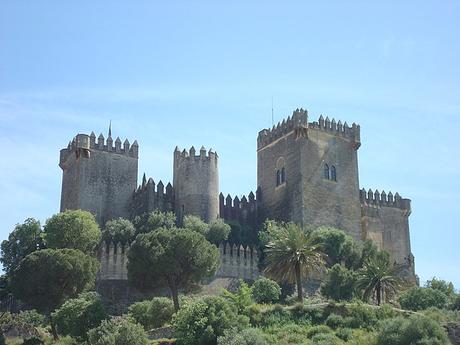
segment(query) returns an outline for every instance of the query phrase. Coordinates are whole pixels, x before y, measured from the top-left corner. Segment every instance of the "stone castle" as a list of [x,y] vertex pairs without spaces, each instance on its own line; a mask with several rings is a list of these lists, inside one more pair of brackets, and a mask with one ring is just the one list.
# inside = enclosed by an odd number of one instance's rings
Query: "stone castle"
[[[137,215],[155,210],[175,212],[179,220],[186,214],[196,215],[208,222],[220,217],[230,222],[237,222],[253,233],[246,236],[254,238],[262,222],[266,219],[295,222],[307,226],[333,226],[344,230],[357,240],[371,239],[379,248],[387,250],[395,262],[403,267],[406,276],[415,279],[414,258],[411,251],[408,219],[411,213],[411,202],[397,194],[361,189],[359,183],[357,152],[360,146],[360,126],[320,117],[318,121],[309,122],[307,110],[297,109],[292,115],[271,129],[264,129],[259,132],[257,140],[257,191],[241,198],[226,196],[219,192],[218,154],[203,147],[197,152],[193,146],[188,150],[174,149],[173,184],[156,183],[144,175],[141,184],[137,184],[139,146],[137,142],[121,141],[119,137],[113,142],[110,129],[106,140],[102,134],[96,138],[95,134],[78,134],[60,154],[60,166],[63,171],[61,203],[61,211],[68,209],[82,209],[92,212],[101,226],[108,220],[120,217],[131,219]],[[252,279],[258,276],[258,251],[246,243],[224,243],[220,245],[221,255],[221,267],[217,276]],[[100,250],[101,267],[100,280],[127,280],[126,253],[128,245],[105,243]]]

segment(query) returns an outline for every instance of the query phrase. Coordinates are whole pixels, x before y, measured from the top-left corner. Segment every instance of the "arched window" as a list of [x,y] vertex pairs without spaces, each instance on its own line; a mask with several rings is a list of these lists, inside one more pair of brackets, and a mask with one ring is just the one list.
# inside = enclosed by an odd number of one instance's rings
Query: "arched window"
[[285,168],[283,167],[281,170],[281,183],[284,183],[286,180],[285,172]]
[[330,172],[329,167],[326,163],[324,166],[324,178],[329,180],[330,178]]
[[337,181],[336,170],[335,166],[331,166],[330,174],[332,182],[333,181]]
[[276,186],[279,186],[281,183],[281,174],[280,170],[277,170],[276,177]]

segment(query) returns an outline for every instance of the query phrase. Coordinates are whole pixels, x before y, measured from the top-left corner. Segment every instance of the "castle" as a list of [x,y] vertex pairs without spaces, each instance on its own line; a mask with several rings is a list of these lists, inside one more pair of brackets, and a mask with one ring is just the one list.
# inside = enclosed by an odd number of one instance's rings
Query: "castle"
[[[121,141],[119,137],[113,142],[110,129],[106,140],[102,134],[96,139],[95,134],[78,134],[60,154],[60,166],[63,171],[61,203],[61,211],[68,209],[82,209],[92,212],[101,226],[108,220],[120,217],[131,219],[137,215],[155,210],[174,211],[179,219],[188,214],[196,215],[208,222],[220,217],[228,221],[238,222],[254,233],[247,235],[254,237],[261,223],[266,219],[295,222],[307,226],[333,226],[344,230],[359,241],[370,239],[381,249],[388,250],[393,261],[404,268],[404,273],[408,278],[415,279],[414,258],[411,251],[408,219],[411,213],[411,202],[397,194],[361,189],[359,185],[357,152],[360,146],[360,126],[320,117],[318,121],[309,122],[307,110],[296,109],[291,116],[269,129],[259,131],[257,142],[257,191],[241,198],[219,194],[219,155],[215,152],[201,147],[198,152],[193,146],[188,150],[174,149],[173,184],[155,183],[152,178],[147,180],[144,174],[141,184],[137,186],[139,146],[137,142]],[[258,275],[258,251],[246,243],[221,243],[221,266],[218,275],[240,277],[250,279]],[[102,264],[100,276],[102,280],[126,280],[126,252],[129,248],[120,244],[108,243],[102,246],[100,256]]]

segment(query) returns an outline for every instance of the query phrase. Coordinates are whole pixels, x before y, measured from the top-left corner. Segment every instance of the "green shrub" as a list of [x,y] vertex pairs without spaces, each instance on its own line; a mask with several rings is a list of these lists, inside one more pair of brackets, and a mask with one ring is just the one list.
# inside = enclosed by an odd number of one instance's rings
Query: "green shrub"
[[376,325],[378,321],[374,308],[369,305],[363,303],[355,302],[356,303],[351,303],[346,306],[347,312],[347,317],[344,318],[344,324],[346,327],[355,328],[373,329]]
[[256,280],[252,287],[252,295],[254,299],[257,303],[273,303],[279,301],[281,293],[281,289],[279,285],[274,281],[270,279],[262,277]]
[[452,310],[460,310],[460,294],[458,294],[454,299],[452,304],[451,307]]
[[135,321],[143,326],[147,330],[153,328],[157,328],[163,326],[165,323],[170,322],[174,313],[174,307],[171,299],[164,297],[155,297],[149,301],[136,302],[129,307],[129,315],[132,316]]
[[286,324],[274,326],[264,329],[264,332],[269,336],[270,344],[283,345],[299,345],[297,344],[306,345],[311,345],[312,343],[307,337],[307,332],[308,328],[302,325],[298,325],[294,323],[286,323]]
[[450,344],[445,332],[437,322],[424,316],[418,315],[413,315],[408,318],[399,317],[383,321],[381,328],[377,336],[377,345],[403,345],[418,344],[441,345],[446,345]]
[[236,330],[229,330],[225,331],[223,336],[217,338],[217,345],[268,345],[266,338],[261,330],[253,328],[243,329],[240,333]]
[[36,327],[44,326],[46,322],[45,320],[45,316],[41,314],[35,310],[28,310],[24,311],[21,311],[18,315],[17,317],[20,322]]
[[414,287],[401,294],[398,300],[402,308],[415,311],[423,310],[427,309],[431,307],[436,307],[441,309],[445,307],[448,301],[447,295],[440,291],[440,290],[429,288]]
[[318,326],[314,326],[309,329],[308,328],[307,334],[306,334],[308,338],[312,339],[315,335],[320,334],[329,334],[333,333],[332,329],[325,325],[316,325]]
[[233,304],[221,297],[215,296],[209,296],[189,303],[184,306],[177,312],[173,318],[173,322],[176,333],[177,341],[177,345],[215,345],[217,342],[217,337],[224,335],[224,331],[232,328],[239,329],[245,328],[249,323],[248,318],[237,314],[237,309]]
[[223,292],[223,297],[228,300],[233,304],[234,304],[237,309],[238,313],[245,313],[248,308],[253,304],[251,289],[248,285],[244,280],[240,279],[239,282],[239,286],[236,292],[234,293],[224,289]]
[[78,339],[86,339],[88,330],[98,326],[102,321],[108,317],[98,293],[92,292],[86,293],[80,294],[77,298],[68,300],[58,309],[52,314],[52,319],[58,333],[62,335],[69,335]]
[[22,344],[25,345],[43,345],[44,343],[42,339],[38,337],[30,337],[32,338],[25,339]]
[[109,320],[105,320],[97,327],[88,331],[88,345],[147,345],[148,343],[147,335],[142,326],[132,321],[125,317],[115,317]]
[[312,342],[316,345],[338,345],[342,343],[342,341],[332,333],[319,333],[317,334],[316,334],[311,338]]
[[69,336],[65,336],[67,337],[61,337],[57,340],[56,341],[50,340],[50,342],[47,341],[45,344],[48,345],[82,345],[82,343],[77,341],[77,340]]
[[336,329],[343,326],[344,324],[344,319],[341,315],[335,314],[330,314],[325,321],[326,325],[333,329]]
[[344,341],[349,341],[352,337],[353,332],[352,329],[348,328],[340,328],[336,330],[335,335],[339,338]]
[[353,298],[355,286],[357,280],[357,276],[355,272],[344,267],[340,264],[336,264],[331,268],[329,270],[326,279],[321,286],[321,294],[326,297],[337,301],[346,300],[350,300]]

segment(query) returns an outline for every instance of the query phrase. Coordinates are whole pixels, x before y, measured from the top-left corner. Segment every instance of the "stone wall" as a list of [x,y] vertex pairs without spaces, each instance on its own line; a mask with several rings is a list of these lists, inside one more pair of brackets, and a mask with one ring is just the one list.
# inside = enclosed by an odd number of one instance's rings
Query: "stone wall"
[[366,192],[363,188],[360,192],[360,197],[362,216],[362,224],[364,237],[373,240],[377,245],[381,249],[387,250],[390,254],[392,259],[398,264],[405,267],[406,273],[415,277],[414,257],[411,252],[409,225],[409,217],[411,213],[410,199],[401,198],[397,192],[394,196],[390,191],[387,195],[385,192],[379,193],[376,189],[375,193],[371,190]]
[[255,280],[261,275],[258,267],[259,263],[259,256],[256,248],[249,246],[245,246],[234,244],[232,244],[228,243],[223,243],[219,246],[220,254],[220,265],[215,277],[218,278],[239,278],[247,280]]
[[174,211],[174,191],[172,186],[169,182],[165,187],[161,179],[156,186],[153,179],[151,177],[147,182],[144,174],[142,183],[133,195],[131,203],[131,217],[133,218],[137,215],[139,215],[157,210],[164,212]]
[[114,146],[110,135],[104,144],[104,138],[101,134],[96,144],[94,132],[90,135],[78,134],[66,149],[61,150],[60,157],[60,166],[63,171],[61,202],[61,211],[69,209],[82,209],[92,212],[101,226],[111,219],[121,217],[129,218],[130,214],[129,208],[132,194],[137,185],[138,163],[138,146],[136,141],[131,146],[126,139],[121,148],[121,140],[117,138]]
[[208,153],[204,147],[201,148],[197,156],[193,146],[188,153],[186,150],[181,151],[176,147],[174,154],[173,183],[176,214],[180,220],[184,215],[189,214],[198,216],[206,222],[210,222],[218,218],[219,214],[219,185],[218,162],[218,155],[211,148]]

